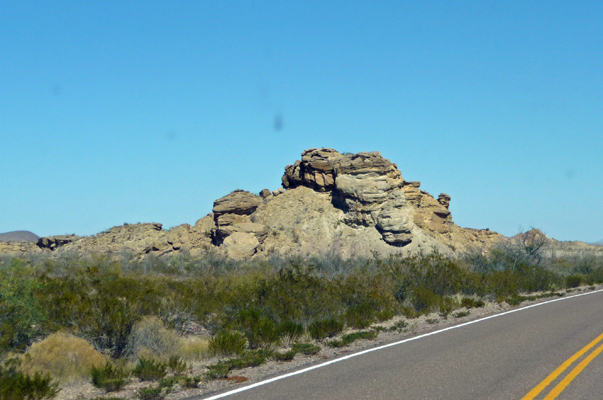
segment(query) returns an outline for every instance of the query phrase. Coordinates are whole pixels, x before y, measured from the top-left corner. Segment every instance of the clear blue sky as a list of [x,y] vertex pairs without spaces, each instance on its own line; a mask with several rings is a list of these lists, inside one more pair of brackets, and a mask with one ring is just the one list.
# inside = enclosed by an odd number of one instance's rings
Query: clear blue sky
[[285,165],[293,163],[307,147],[332,147],[342,152],[379,151],[398,166],[406,180],[421,180],[423,189],[436,196],[442,191],[452,196],[453,220],[461,226],[492,229],[510,236],[533,225],[558,240],[598,241],[603,237],[603,1],[305,1],[301,2],[275,1],[6,1],[0,2],[0,231],[29,230],[41,236],[70,233],[90,235],[123,223],[160,222],[167,228],[195,221],[211,211],[214,200],[237,188],[253,191],[278,188]]

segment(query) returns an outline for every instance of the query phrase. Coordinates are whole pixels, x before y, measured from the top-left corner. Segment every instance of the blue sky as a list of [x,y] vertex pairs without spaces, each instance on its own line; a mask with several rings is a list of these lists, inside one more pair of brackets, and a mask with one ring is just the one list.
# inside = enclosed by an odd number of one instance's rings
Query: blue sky
[[510,236],[533,225],[558,240],[596,241],[603,238],[603,4],[599,1],[381,1],[298,1],[29,1],[0,1],[0,231],[29,230],[41,236],[70,233],[90,235],[123,223],[162,222],[165,228],[195,221],[211,211],[214,200],[237,188],[253,191],[278,188],[285,165],[294,163],[305,148],[330,147],[342,152],[378,151],[397,164],[406,180],[419,180],[434,197],[443,192],[452,196],[451,208],[454,221],[461,226],[492,229]]

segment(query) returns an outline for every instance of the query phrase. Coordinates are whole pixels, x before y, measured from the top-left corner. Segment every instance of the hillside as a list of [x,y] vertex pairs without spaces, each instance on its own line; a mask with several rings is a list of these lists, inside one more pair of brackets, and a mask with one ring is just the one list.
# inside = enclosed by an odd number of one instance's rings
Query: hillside
[[39,236],[29,231],[10,231],[12,232],[0,233],[0,242],[37,242]]

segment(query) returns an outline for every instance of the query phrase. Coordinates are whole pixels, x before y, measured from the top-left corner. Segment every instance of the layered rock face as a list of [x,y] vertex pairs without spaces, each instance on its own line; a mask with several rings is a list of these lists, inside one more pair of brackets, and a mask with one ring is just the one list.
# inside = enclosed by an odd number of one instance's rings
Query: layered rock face
[[258,248],[264,241],[268,233],[268,229],[265,225],[252,222],[251,216],[254,212],[263,202],[263,198],[246,191],[237,190],[219,199],[214,202],[213,213],[216,228],[213,232],[213,243],[217,246],[223,245],[228,254],[231,258],[239,259],[249,257],[253,255],[257,252]]
[[334,205],[345,212],[343,221],[351,227],[356,228],[360,226],[376,227],[382,235],[386,243],[396,246],[404,246],[412,241],[412,208],[408,203],[400,190],[404,182],[396,165],[381,156],[379,152],[352,154],[341,154],[332,149],[309,149],[302,154],[302,160],[286,167],[282,181],[284,186],[288,188],[304,185],[320,192],[332,191]]

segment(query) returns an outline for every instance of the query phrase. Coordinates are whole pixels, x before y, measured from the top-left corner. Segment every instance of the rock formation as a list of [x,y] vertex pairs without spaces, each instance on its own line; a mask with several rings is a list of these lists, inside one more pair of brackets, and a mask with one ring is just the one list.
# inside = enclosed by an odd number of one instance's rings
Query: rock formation
[[[356,154],[340,153],[332,149],[323,148],[305,150],[298,161],[285,167],[281,188],[273,190],[264,189],[258,195],[239,189],[215,201],[211,213],[200,219],[193,226],[184,224],[165,231],[160,223],[149,223],[118,226],[90,237],[67,235],[40,238],[37,242],[0,242],[0,253],[19,255],[38,252],[54,256],[69,252],[79,254],[98,253],[130,256],[139,259],[153,255],[161,257],[185,252],[196,258],[212,251],[234,259],[275,255],[290,256],[333,256],[342,257],[384,255],[395,253],[409,254],[435,251],[450,254],[474,248],[485,249],[494,244],[512,240],[490,230],[462,228],[454,223],[449,209],[451,197],[443,192],[436,198],[420,189],[420,182],[404,180],[396,165],[375,152],[365,152]],[[597,254],[603,255],[603,247],[556,242],[547,238],[550,249],[563,249],[564,254],[572,254],[585,246]]]
[[263,202],[262,197],[253,194],[242,190],[235,190],[235,191],[219,199],[214,202],[213,213],[216,228],[213,232],[213,243],[217,246],[223,245],[228,254],[231,258],[239,259],[249,257],[255,254],[260,244],[264,242],[268,231],[265,225],[252,222],[250,217],[254,212]]

